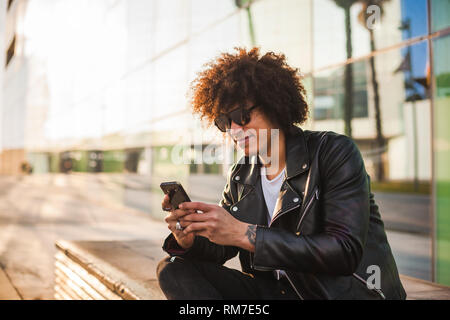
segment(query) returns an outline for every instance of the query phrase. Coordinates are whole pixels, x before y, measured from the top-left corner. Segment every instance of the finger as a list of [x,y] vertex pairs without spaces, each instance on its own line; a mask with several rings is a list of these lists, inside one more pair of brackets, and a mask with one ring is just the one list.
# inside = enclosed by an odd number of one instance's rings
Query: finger
[[195,231],[191,233],[197,236],[201,236],[207,238],[208,238],[208,234],[206,230],[202,230],[198,231]]
[[180,219],[180,218],[190,214],[192,214],[196,212],[193,210],[175,209],[177,210],[172,211],[172,215],[173,215],[175,219]]
[[186,215],[179,221],[190,222],[204,222],[208,220],[210,218],[209,215],[205,214],[192,213],[187,215]]
[[168,229],[173,233],[179,230],[176,230],[176,222],[171,222],[169,223],[168,224]]
[[173,223],[171,222],[177,223],[175,222],[179,220],[178,219],[176,215],[174,215],[174,212],[169,212],[171,213],[168,213],[164,220],[165,220],[166,223]]
[[[183,234],[184,235],[182,232],[184,230],[178,230],[176,227],[176,225],[178,221],[175,221],[168,224],[168,229],[177,235]],[[186,222],[184,223],[180,222],[180,224],[183,229],[191,224],[190,222]]]
[[168,213],[165,219],[166,222],[169,223],[174,222],[175,220],[175,222],[179,220],[177,214],[176,215],[175,211],[172,211]]
[[170,199],[169,195],[165,194],[163,198],[163,203],[168,204],[170,204]]
[[170,199],[168,195],[166,194],[163,199],[162,204],[162,208],[164,211],[168,211],[172,210],[172,207],[170,203]]
[[207,229],[207,223],[205,222],[193,222],[183,230],[183,233],[186,234],[193,232],[196,232],[201,231]]
[[182,209],[188,209],[199,210],[203,212],[207,212],[211,210],[212,207],[213,206],[202,202],[185,202],[179,205],[181,206],[178,206]]
[[179,221],[181,226],[183,229],[183,230],[187,227],[193,223],[194,222],[186,221]]

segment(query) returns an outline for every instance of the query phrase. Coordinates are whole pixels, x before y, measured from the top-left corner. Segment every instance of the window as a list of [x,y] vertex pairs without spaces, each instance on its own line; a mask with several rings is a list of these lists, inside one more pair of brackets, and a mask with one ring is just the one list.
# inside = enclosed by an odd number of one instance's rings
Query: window
[[[327,74],[317,74],[314,79],[314,120],[342,119],[344,116],[345,94],[345,65]],[[353,118],[368,118],[368,99],[367,92],[369,84],[367,81],[367,61],[353,62],[353,76],[351,84],[352,90],[352,102],[353,100],[352,115]]]

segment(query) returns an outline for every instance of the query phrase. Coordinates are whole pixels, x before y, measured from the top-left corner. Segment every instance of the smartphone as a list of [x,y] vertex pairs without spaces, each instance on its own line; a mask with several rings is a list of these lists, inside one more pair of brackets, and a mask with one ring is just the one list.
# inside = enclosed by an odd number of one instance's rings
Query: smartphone
[[178,182],[174,181],[172,182],[164,182],[160,184],[161,189],[162,189],[165,194],[169,195],[171,206],[172,204],[173,208],[178,209],[178,207],[181,203],[185,202],[189,202],[191,201],[184,189],[182,185]]

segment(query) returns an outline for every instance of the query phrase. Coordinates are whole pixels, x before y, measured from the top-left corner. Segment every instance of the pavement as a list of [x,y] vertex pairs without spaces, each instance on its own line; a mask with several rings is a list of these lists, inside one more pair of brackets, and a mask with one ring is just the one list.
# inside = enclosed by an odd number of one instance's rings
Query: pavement
[[18,298],[14,295],[15,291],[21,298],[29,300],[42,299],[54,299],[54,258],[56,251],[54,244],[58,239],[73,240],[123,240],[146,239],[160,242],[169,232],[165,224],[150,218],[148,215],[135,210],[116,205],[113,201],[107,201],[107,197],[114,197],[114,194],[105,196],[96,184],[79,186],[78,181],[71,181],[71,176],[61,175],[25,177],[19,182],[16,178],[8,177],[0,179],[0,276],[0,282],[2,295],[9,293],[11,299]]
[[[149,178],[135,175],[105,174],[37,174],[30,176],[18,177],[6,176],[0,177],[0,299],[54,299],[54,266],[56,249],[54,245],[56,240],[122,241],[139,239],[161,242],[169,232],[163,220],[164,215],[160,209],[161,194],[158,189],[159,180],[153,185]],[[387,231],[388,236],[400,273],[430,281],[431,267],[431,241],[426,229],[429,216],[417,212],[411,213],[417,205],[411,198],[397,198],[390,195],[375,195],[383,210],[382,215],[397,223],[397,227]],[[217,202],[224,182],[221,177],[195,176],[189,178],[187,187],[194,200]],[[426,209],[428,199],[419,199],[418,211]],[[418,226],[413,233],[406,232],[408,225]]]
[[4,269],[0,269],[0,300],[21,300],[22,298],[19,294],[18,292],[13,286],[8,276],[3,270]]

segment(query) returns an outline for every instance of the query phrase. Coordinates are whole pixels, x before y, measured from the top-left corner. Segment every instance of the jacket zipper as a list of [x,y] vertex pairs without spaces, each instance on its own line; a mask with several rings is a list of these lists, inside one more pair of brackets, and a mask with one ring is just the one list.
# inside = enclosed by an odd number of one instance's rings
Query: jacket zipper
[[[295,286],[293,282],[288,275],[286,271],[285,270],[285,275],[291,286],[295,292],[301,300],[305,300],[304,299],[298,290]],[[253,269],[259,271],[274,271],[274,268],[266,267],[261,267],[253,265]],[[253,263],[253,260],[251,256],[251,260]]]
[[[285,275],[289,282],[291,286],[301,300],[305,300],[297,289],[292,281],[285,271]],[[269,227],[271,226],[273,222],[279,218],[281,216],[293,210],[294,210],[301,206],[299,205],[296,206],[275,217],[275,219],[273,219],[269,225]],[[253,265],[253,269],[260,271],[273,271],[274,269],[275,268],[265,267],[261,267]],[[253,261],[253,259],[250,260]]]
[[[293,282],[287,274],[285,271],[285,275],[288,281],[293,289],[297,295],[301,300],[305,300],[304,299],[298,290],[295,286]],[[287,213],[300,207],[300,205],[296,205],[290,209],[278,215],[270,222],[269,227],[280,217]],[[315,197],[318,199],[318,189],[316,189],[315,194],[309,202],[306,208],[304,213],[301,218],[300,222],[301,222],[306,213]],[[275,270],[273,268],[265,267],[261,267],[253,265],[253,269],[260,271],[271,271]],[[253,261],[253,259],[250,260]]]
[[[317,188],[314,195],[308,203],[302,216],[297,227],[297,231],[306,213],[309,209],[313,202],[314,198],[319,199],[319,194],[318,196],[319,191],[318,188]],[[295,286],[293,282],[290,278],[286,272],[285,271],[285,275],[292,288],[293,288],[298,297],[302,300],[304,300],[304,298],[303,297]],[[297,206],[285,212],[286,213],[299,207],[300,206]],[[275,218],[270,225],[276,220]],[[276,217],[277,218],[282,215],[280,215]]]
[[315,199],[319,200],[319,190],[320,189],[316,188],[313,196],[309,201],[304,211],[302,216],[301,217],[297,226],[297,231],[298,231],[304,218],[306,214],[310,208],[314,200]]
[[294,284],[290,278],[285,271],[285,275],[291,286],[294,290],[298,296],[301,300],[305,300],[304,299],[297,289]]
[[269,225],[269,227],[280,217],[289,212],[300,207],[300,205],[297,205],[288,210],[282,213],[277,215],[274,219],[272,219]]
[[372,290],[378,293],[383,300],[387,299],[386,298],[382,291],[379,289],[375,289],[377,288],[370,289],[367,285],[367,281],[365,280],[361,277],[355,273],[353,273],[353,276],[358,280],[364,284],[367,288],[367,289]]
[[[252,268],[258,271],[272,271],[276,269],[269,267],[255,266],[253,263],[253,257],[250,257],[251,265],[252,263]],[[296,206],[280,214],[273,219],[270,223],[268,227],[269,227],[269,229],[273,222],[283,215],[296,209],[301,206],[300,205],[296,205]],[[252,253],[249,254],[252,255]]]

